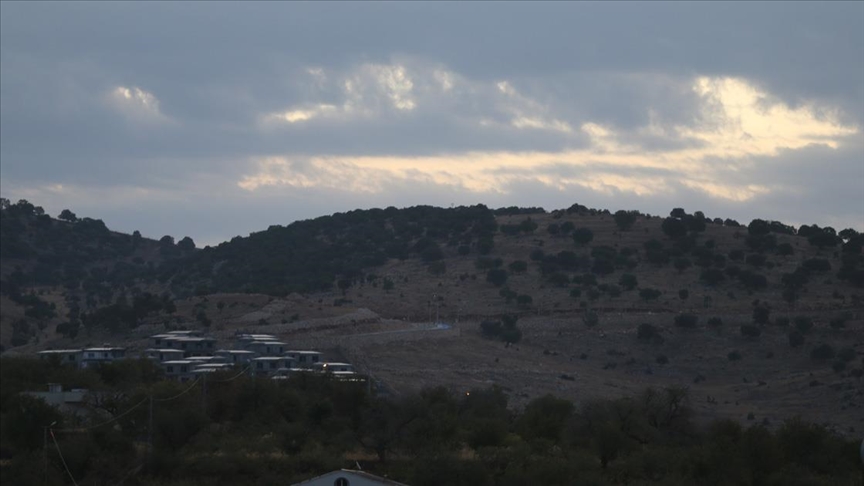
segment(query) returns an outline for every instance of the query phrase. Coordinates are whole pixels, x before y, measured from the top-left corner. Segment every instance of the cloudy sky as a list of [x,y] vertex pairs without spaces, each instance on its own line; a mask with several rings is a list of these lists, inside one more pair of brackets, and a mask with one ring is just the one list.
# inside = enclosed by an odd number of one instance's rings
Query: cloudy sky
[[55,215],[64,208],[105,221],[111,228],[152,237],[190,235],[201,247],[279,224],[357,208],[476,204],[565,208],[576,202],[592,207],[666,214],[673,206],[748,223],[753,217],[864,230],[864,2],[582,3],[94,3],[1,2],[0,7],[0,194],[15,201],[24,197]]

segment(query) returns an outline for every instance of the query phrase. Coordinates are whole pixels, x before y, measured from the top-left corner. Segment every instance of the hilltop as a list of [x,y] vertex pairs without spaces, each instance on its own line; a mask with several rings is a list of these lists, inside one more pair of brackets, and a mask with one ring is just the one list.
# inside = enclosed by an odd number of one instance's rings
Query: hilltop
[[700,414],[773,422],[798,414],[844,431],[863,428],[861,380],[864,345],[864,238],[854,229],[837,230],[809,224],[798,228],[761,218],[746,224],[676,208],[667,216],[592,209],[580,205],[549,212],[540,208],[426,207],[357,210],[271,228],[212,247],[197,249],[190,238],[153,240],[109,231],[100,221],[68,215],[54,220],[29,202],[6,203],[2,210],[0,341],[7,352],[16,353],[95,342],[124,342],[134,348],[150,332],[166,328],[203,327],[220,336],[241,329],[277,333],[296,345],[328,348],[353,360],[391,392],[413,391],[425,385],[444,385],[458,391],[482,384],[504,386],[515,405],[548,392],[578,400],[596,396],[620,396],[649,385],[688,385]]

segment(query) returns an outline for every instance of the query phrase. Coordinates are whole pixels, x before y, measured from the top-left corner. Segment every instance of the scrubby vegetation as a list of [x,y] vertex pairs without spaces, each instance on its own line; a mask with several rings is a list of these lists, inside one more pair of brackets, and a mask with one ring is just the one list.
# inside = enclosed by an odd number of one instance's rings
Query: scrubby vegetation
[[[362,383],[349,383],[309,376],[278,382],[227,373],[210,377],[206,386],[161,381],[157,371],[148,361],[113,364],[96,370],[76,371],[41,362],[4,358],[0,367],[0,409],[3,458],[0,468],[3,484],[67,484],[72,476],[78,484],[196,485],[201,484],[290,484],[341,467],[353,468],[358,461],[365,470],[413,485],[636,484],[853,484],[859,476],[857,443],[837,436],[817,425],[793,419],[773,429],[721,420],[699,427],[693,421],[687,393],[683,388],[649,389],[633,397],[587,401],[579,405],[547,394],[530,402],[520,411],[509,410],[506,389],[496,388],[450,391],[438,387],[394,398],[371,396]],[[98,415],[87,419],[63,414],[38,399],[19,394],[48,382],[102,391]],[[46,430],[49,448],[42,450]]]

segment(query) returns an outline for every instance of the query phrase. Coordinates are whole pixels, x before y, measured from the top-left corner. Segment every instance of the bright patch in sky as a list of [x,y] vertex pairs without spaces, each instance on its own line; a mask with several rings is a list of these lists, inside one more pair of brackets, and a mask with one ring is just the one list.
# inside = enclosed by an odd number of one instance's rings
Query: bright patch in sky
[[[474,192],[505,192],[511,183],[522,180],[538,181],[553,190],[566,191],[581,187],[608,194],[627,192],[641,196],[662,194],[675,184],[680,184],[718,199],[741,202],[772,192],[771,186],[749,182],[746,177],[728,178],[729,174],[747,170],[755,156],[775,156],[783,150],[797,150],[812,144],[821,144],[836,150],[844,137],[858,133],[858,128],[841,124],[835,116],[815,106],[789,107],[740,78],[717,78],[699,77],[693,81],[692,88],[702,101],[696,119],[690,125],[663,125],[652,107],[647,125],[639,128],[636,133],[694,142],[687,146],[647,152],[626,132],[616,131],[615,127],[590,121],[581,123],[579,132],[575,132],[568,121],[557,118],[553,110],[520,93],[507,80],[486,87],[503,96],[496,108],[511,115],[510,125],[518,129],[536,129],[557,132],[566,135],[586,134],[591,142],[587,148],[571,150],[522,152],[492,151],[472,151],[420,157],[375,156],[279,155],[256,160],[258,172],[244,176],[238,185],[249,192],[265,186],[322,187],[348,191],[379,192],[386,186],[382,181],[433,181],[437,184]],[[372,66],[375,78],[398,110],[411,92],[413,84],[404,68]],[[283,118],[290,122],[312,119],[323,112],[319,109],[287,112]],[[495,113],[491,113],[476,122],[492,129],[503,129],[501,125],[490,121]],[[352,87],[345,93],[355,93],[354,81],[347,81]]]
[[142,121],[157,121],[166,119],[160,111],[160,107],[159,100],[153,94],[138,87],[117,86],[108,95],[109,102],[116,109],[124,114],[128,117]]

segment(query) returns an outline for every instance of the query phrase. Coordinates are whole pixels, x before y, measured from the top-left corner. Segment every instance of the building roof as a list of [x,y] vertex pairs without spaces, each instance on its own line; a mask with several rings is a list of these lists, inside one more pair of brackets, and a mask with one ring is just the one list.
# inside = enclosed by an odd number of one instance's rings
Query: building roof
[[56,350],[45,350],[37,352],[37,354],[61,354],[74,353],[78,353],[82,352],[82,349],[58,349]]
[[288,353],[297,354],[316,354],[320,355],[321,353],[322,352],[311,350],[289,350],[282,354],[290,354]]
[[341,470],[334,471],[297,483],[291,486],[297,486],[315,483],[331,485],[338,477],[343,476],[350,480],[352,476],[357,479],[361,479],[382,485],[391,486],[408,486],[408,485],[369,473],[364,471],[356,470],[341,469]]
[[236,350],[231,349],[227,350],[218,350],[213,353],[216,354],[221,353],[238,354],[256,354],[252,351],[248,350]]

